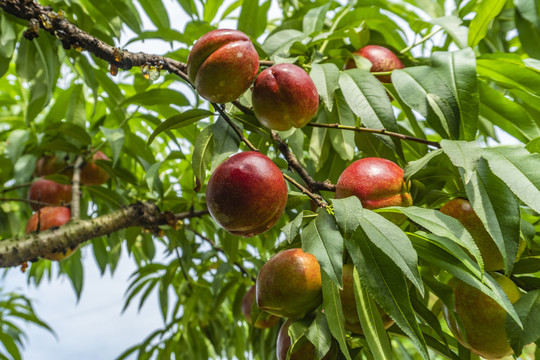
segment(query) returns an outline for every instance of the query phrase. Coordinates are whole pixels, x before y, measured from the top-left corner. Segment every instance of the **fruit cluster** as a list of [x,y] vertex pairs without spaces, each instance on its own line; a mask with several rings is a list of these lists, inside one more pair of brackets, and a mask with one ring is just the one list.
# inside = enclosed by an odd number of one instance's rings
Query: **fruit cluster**
[[[259,62],[257,51],[247,36],[237,30],[215,30],[206,34],[195,44],[189,56],[187,66],[189,78],[201,96],[214,103],[234,102],[251,87],[251,101],[254,113],[261,124],[270,129],[282,131],[305,126],[317,114],[319,100],[316,86],[306,72],[299,66],[284,63],[271,66],[258,74]],[[266,156],[257,152],[244,152],[232,156],[217,167],[209,180],[206,192],[207,205],[211,215],[222,228],[235,235],[250,237],[263,233],[275,225],[285,210],[287,199],[287,188],[280,169]],[[287,318],[280,329],[277,345],[277,359],[286,359],[291,343],[288,333],[289,326],[296,320],[321,310],[322,299],[320,266],[315,256],[298,248],[292,248],[278,253],[265,263],[259,272],[255,286],[250,288],[243,299],[242,310],[248,322],[259,328],[275,327],[281,316]],[[458,280],[451,280],[455,295],[455,310],[445,309],[445,317],[450,329],[464,346],[487,358],[498,358],[512,353],[504,328],[505,310],[481,292]],[[336,185],[336,199],[357,196],[365,209],[378,209],[390,206],[412,206],[412,198],[408,185],[403,178],[403,170],[393,162],[382,158],[363,158],[352,163],[343,171]],[[441,212],[458,219],[473,237],[485,262],[485,269],[491,271],[503,269],[501,253],[466,199],[454,199],[441,208]],[[360,57],[371,62],[370,71],[376,73],[387,72],[405,67],[399,58],[390,50],[380,46],[368,45],[355,52],[345,65],[345,69],[355,68]],[[343,287],[340,294],[346,329],[357,334],[362,333],[353,286],[353,265],[346,262],[343,266]],[[305,339],[297,345],[290,359],[315,359],[315,347]],[[507,278],[494,272],[493,276],[505,291],[513,303],[520,297],[520,290]],[[379,308],[385,329],[395,322]],[[337,358],[337,350],[334,344],[324,359]],[[375,74],[381,82],[392,82],[389,74]],[[389,219],[399,225],[405,221],[404,217],[389,215]],[[265,314],[253,320],[251,312],[256,305],[259,314]],[[470,303],[487,304],[482,308],[471,309]],[[525,242],[521,239],[520,252],[524,249]]]
[[[46,176],[60,174],[70,177],[73,175],[73,166],[68,166],[59,160],[56,155],[51,156],[43,156],[36,162],[35,175],[39,178],[31,184],[28,193],[28,198],[31,207],[35,212],[28,221],[25,230],[26,234],[43,231],[59,227],[67,223],[71,217],[71,212],[70,208],[66,206],[72,201],[72,186],[47,179]],[[95,163],[95,160],[110,160],[102,151],[98,151],[93,154],[92,160],[84,164],[80,171],[80,182],[84,185],[100,185],[105,183],[109,178],[109,174]],[[76,249],[60,249],[44,256],[44,258],[51,260],[60,261],[70,256]]]

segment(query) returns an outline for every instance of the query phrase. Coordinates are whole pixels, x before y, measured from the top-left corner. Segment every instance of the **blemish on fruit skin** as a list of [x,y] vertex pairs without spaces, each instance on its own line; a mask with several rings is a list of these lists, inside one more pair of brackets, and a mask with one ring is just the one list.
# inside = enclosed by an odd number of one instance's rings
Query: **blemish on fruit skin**
[[237,55],[238,58],[242,58],[243,56],[244,55],[240,52],[238,52]]

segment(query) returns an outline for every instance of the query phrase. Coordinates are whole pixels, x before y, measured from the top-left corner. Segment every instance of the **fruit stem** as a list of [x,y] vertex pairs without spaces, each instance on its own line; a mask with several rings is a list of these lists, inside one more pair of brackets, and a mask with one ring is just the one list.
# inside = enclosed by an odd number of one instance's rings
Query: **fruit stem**
[[436,148],[441,148],[441,145],[437,142],[419,138],[403,134],[388,131],[384,129],[373,129],[362,127],[356,127],[337,124],[336,123],[332,124],[310,123],[309,122],[308,126],[315,127],[336,129],[349,130],[361,133],[361,132],[365,132],[372,133],[394,137],[407,141],[411,141],[420,143],[435,147]]
[[443,28],[439,28],[439,29],[428,34],[421,39],[417,42],[410,45],[400,51],[400,54],[403,54],[408,52],[413,48],[423,43],[429,39],[442,30],[443,30]]

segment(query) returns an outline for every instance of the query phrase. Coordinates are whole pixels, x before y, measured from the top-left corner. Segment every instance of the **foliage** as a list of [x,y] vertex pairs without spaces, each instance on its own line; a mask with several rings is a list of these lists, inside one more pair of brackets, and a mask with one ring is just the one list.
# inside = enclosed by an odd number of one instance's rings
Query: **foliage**
[[[210,29],[234,26],[250,35],[262,60],[297,63],[310,73],[322,100],[313,123],[322,124],[278,133],[314,180],[336,182],[343,169],[357,158],[373,156],[387,158],[403,167],[413,195],[414,207],[367,210],[354,198],[334,200],[332,191],[321,192],[331,206],[313,211],[311,199],[290,184],[287,208],[276,227],[247,240],[227,233],[208,216],[162,226],[158,235],[133,227],[88,241],[101,272],[114,271],[124,250],[139,268],[127,290],[126,308],[137,300],[141,307],[149,296],[158,296],[164,327],[124,352],[120,359],[136,353],[139,359],[186,359],[232,358],[275,359],[275,340],[279,329],[255,330],[241,317],[241,301],[263,263],[282,248],[300,247],[316,256],[322,268],[324,317],[320,313],[291,327],[294,342],[304,334],[322,355],[336,340],[345,359],[384,358],[459,358],[469,352],[458,344],[440,317],[440,303],[453,307],[447,280],[453,275],[486,293],[508,311],[507,331],[517,354],[525,344],[540,340],[537,322],[526,320],[529,313],[538,318],[540,201],[540,11],[535,0],[462,0],[338,1],[278,0],[277,19],[267,19],[271,1],[177,0],[187,21],[171,28],[178,15],[169,13],[161,0],[129,1],[41,0],[78,27],[113,46],[156,38],[172,44],[164,56],[185,64],[191,45]],[[149,66],[118,72],[106,62],[76,46],[66,50],[61,41],[42,30],[32,42],[22,36],[28,22],[0,10],[0,240],[22,235],[31,211],[25,202],[5,199],[24,199],[37,160],[44,154],[55,154],[68,164],[99,149],[108,154],[111,160],[97,163],[112,176],[106,185],[82,187],[82,218],[98,217],[138,201],[154,201],[160,209],[176,213],[206,208],[205,187],[212,170],[231,154],[249,149],[212,105],[205,101],[178,76]],[[483,268],[482,258],[470,235],[459,222],[436,210],[453,197],[467,197],[504,257],[505,270],[526,294],[514,307]],[[343,259],[355,263],[355,287],[361,320],[373,319],[373,300],[397,322],[385,333],[376,318],[364,337],[346,332],[338,295]],[[288,166],[269,130],[261,126],[251,113],[229,104],[224,111],[255,147],[272,159],[284,173],[303,184],[303,179]],[[368,72],[370,63],[356,61],[362,68],[341,71],[353,51],[369,43],[383,45],[398,53],[406,69],[393,71],[391,84],[383,84]],[[28,301],[15,294],[8,294],[0,308],[0,339],[12,359],[17,359],[21,336],[18,326],[5,321],[4,309],[24,307],[13,315],[44,326],[32,313]],[[84,286],[84,273],[79,252],[55,266],[46,260],[32,262],[27,275],[37,286],[57,271],[69,277],[78,295]],[[346,129],[360,126],[402,134],[420,141],[403,141],[398,137]],[[384,218],[394,212],[409,219],[399,227]],[[514,264],[520,235],[528,242],[522,258]],[[248,91],[239,101],[249,109],[251,97]],[[167,250],[164,257],[156,253],[157,243]],[[53,175],[54,180],[70,182],[64,175]],[[142,26],[147,15],[153,26]]]

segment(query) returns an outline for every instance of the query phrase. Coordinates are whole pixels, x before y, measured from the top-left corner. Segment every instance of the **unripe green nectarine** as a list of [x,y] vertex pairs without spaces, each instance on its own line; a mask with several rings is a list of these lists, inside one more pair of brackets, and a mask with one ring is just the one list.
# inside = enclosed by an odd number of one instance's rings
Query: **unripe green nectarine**
[[253,109],[258,120],[265,126],[271,129],[282,131],[289,130],[292,126],[299,128],[305,126],[314,116],[317,112],[319,99],[316,87],[309,75],[301,68],[295,65],[286,63],[282,63],[270,67],[263,71],[257,76],[252,93],[252,97]]
[[279,316],[296,319],[302,318],[322,303],[322,287],[320,266],[316,258],[312,254],[306,253],[301,249],[289,249],[275,255],[263,265],[258,275],[256,284],[257,304],[263,311]]
[[[461,321],[462,329],[447,307],[443,307],[443,314],[451,331],[459,342],[473,352],[487,359],[499,359],[512,354],[513,351],[507,339],[506,328],[506,311],[492,299],[477,289],[454,277],[449,283],[454,289],[455,306],[454,310]],[[497,273],[489,273],[496,280],[508,297],[511,303],[515,303],[521,296],[520,290],[509,278]]]
[[242,152],[232,156],[219,165],[211,176],[206,189],[206,199],[209,212],[219,225],[232,234],[245,237],[251,237],[269,230],[279,219],[284,211],[287,201],[287,187],[281,171],[267,156],[257,152]]
[[210,32],[201,37],[192,48],[187,61],[187,72],[190,80],[194,85],[197,91],[203,98],[216,103],[226,103],[237,99],[247,90],[256,78],[259,67],[259,57],[249,37],[240,31],[227,29],[218,29]]

